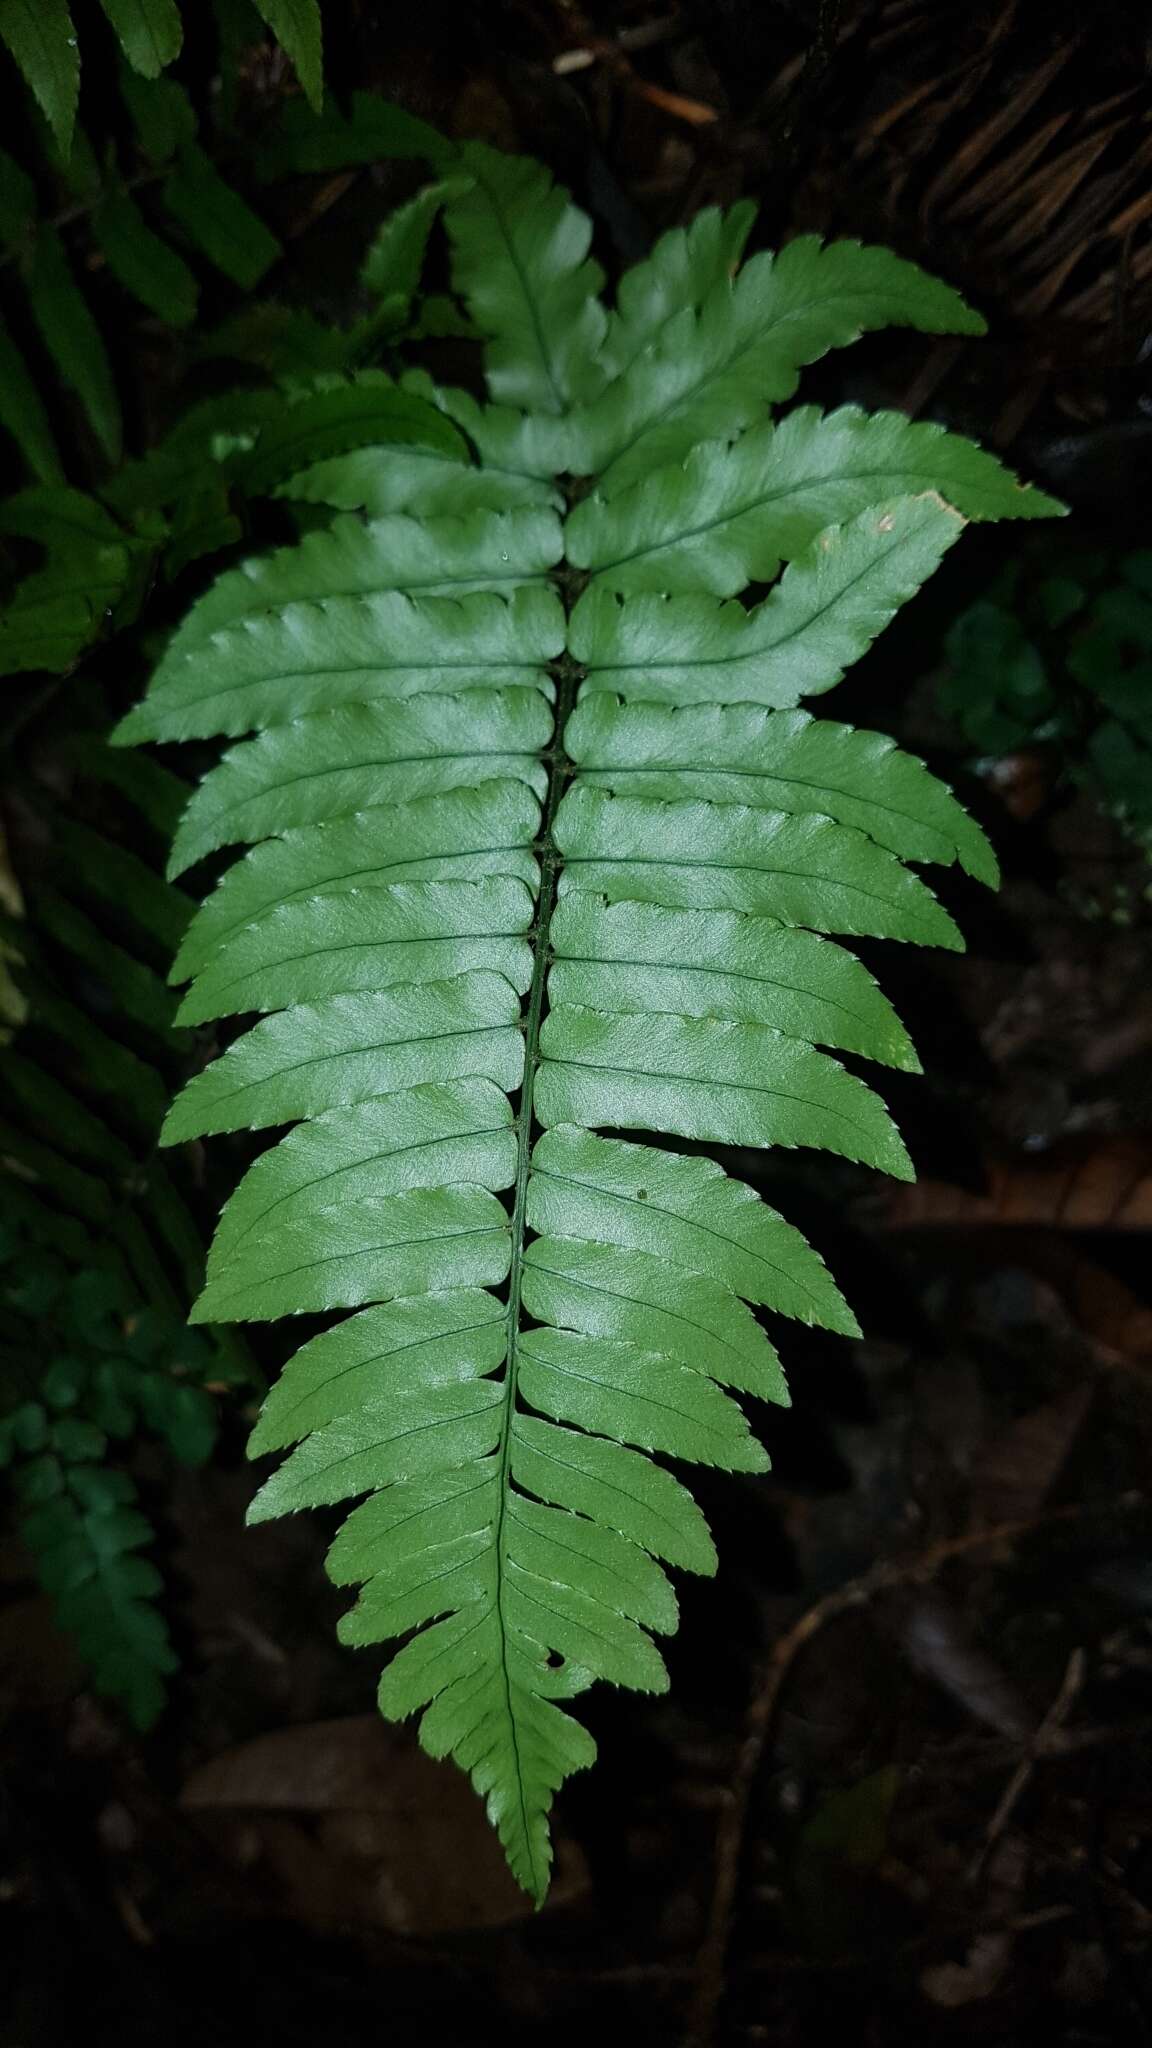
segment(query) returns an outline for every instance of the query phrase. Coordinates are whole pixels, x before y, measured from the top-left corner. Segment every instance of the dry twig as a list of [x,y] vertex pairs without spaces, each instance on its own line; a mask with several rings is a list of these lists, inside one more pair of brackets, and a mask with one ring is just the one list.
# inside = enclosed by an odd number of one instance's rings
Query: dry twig
[[977,1882],[986,1865],[990,1852],[1004,1831],[1032,1777],[1037,1760],[1047,1754],[1061,1753],[1055,1738],[1062,1732],[1065,1720],[1083,1686],[1086,1670],[1086,1656],[1082,1647],[1077,1647],[1070,1657],[1057,1695],[1010,1777],[986,1830],[984,1842],[969,1868],[967,1875],[969,1884]]
[[[955,1558],[1014,1544],[1053,1524],[1083,1519],[1090,1509],[1082,1504],[1070,1504],[1025,1521],[1007,1522],[941,1542],[912,1558],[881,1563],[823,1597],[804,1613],[774,1645],[764,1676],[751,1701],[733,1779],[717,1828],[714,1886],[708,1924],[697,1962],[695,1989],[682,2048],[711,2048],[723,1993],[730,1930],[751,1798],[775,1722],[783,1690],[800,1654],[831,1622],[868,1603],[877,1594],[902,1585],[930,1579]],[[1117,1505],[1133,1507],[1143,1497],[1130,1495]],[[1064,1687],[1056,1706],[1064,1702]]]

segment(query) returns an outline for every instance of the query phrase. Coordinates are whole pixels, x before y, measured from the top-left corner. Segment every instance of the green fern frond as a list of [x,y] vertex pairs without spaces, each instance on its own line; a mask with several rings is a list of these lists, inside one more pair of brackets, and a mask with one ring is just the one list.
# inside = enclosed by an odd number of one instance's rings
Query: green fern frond
[[134,70],[147,79],[155,79],[180,53],[183,42],[183,26],[177,0],[101,0],[101,4],[128,61]]
[[[154,834],[170,838],[187,796],[186,785],[156,763],[112,752],[95,736],[61,751],[54,770],[69,780],[69,812],[60,811],[59,792],[24,768],[23,788],[33,791],[46,844],[38,840],[33,863],[16,847],[13,859],[23,898],[22,914],[5,919],[3,937],[24,1010],[0,1060],[0,1142],[7,1170],[0,1180],[0,1209],[7,1218],[16,1188],[48,1243],[82,1225],[131,1298],[150,1303],[175,1326],[204,1274],[200,1233],[176,1176],[154,1155],[155,1140],[173,1084],[187,1068],[193,1049],[189,1034],[176,1021],[177,1002],[157,969],[182,941],[192,906],[135,848]],[[91,532],[85,499],[54,491],[27,493],[20,525],[48,530],[67,512],[75,535]],[[245,1377],[238,1347],[215,1345],[215,1363],[221,1378]]]
[[710,442],[694,448],[682,464],[672,464],[607,500],[598,495],[577,506],[568,524],[568,557],[609,587],[620,591],[701,589],[728,598],[754,582],[768,582],[830,527],[852,521],[883,501],[936,493],[967,520],[1051,516],[1061,508],[1043,493],[1019,486],[998,460],[971,442],[932,423],[912,423],[896,413],[868,414],[852,405],[826,417],[810,407],[797,408],[776,426],[749,430],[734,443]]
[[64,154],[70,149],[80,89],[80,52],[66,0],[0,0],[0,37],[22,73]]
[[688,310],[698,310],[716,287],[721,287],[734,275],[755,220],[756,208],[752,202],[742,201],[724,213],[714,207],[705,209],[686,227],[669,230],[656,242],[649,256],[632,267],[619,283],[615,305],[607,318],[599,357],[609,377],[617,380],[647,348],[658,342],[668,321]]
[[[63,471],[53,428],[53,378],[74,396],[90,436],[66,460],[73,482],[88,470],[97,481],[120,462],[123,432],[108,318],[88,284],[87,272],[105,270],[131,313],[145,313],[153,342],[156,321],[177,332],[193,322],[199,300],[198,257],[249,293],[282,254],[279,240],[221,170],[216,155],[228,152],[228,137],[213,134],[210,115],[203,126],[185,89],[163,72],[182,48],[183,25],[177,0],[101,0],[120,47],[120,92],[129,121],[108,120],[94,101],[92,136],[76,121],[81,61],[75,27],[64,0],[0,0],[0,34],[33,94],[33,157],[27,169],[0,152],[0,238],[47,360],[42,365],[0,327],[0,421],[38,482],[58,482]],[[312,101],[320,102],[320,22],[318,0],[269,0],[267,18],[283,35]],[[362,360],[378,337],[370,321],[348,334],[329,333],[330,353],[313,370]],[[173,553],[184,562],[196,556],[181,537]],[[218,514],[212,524],[220,537],[225,523]]]
[[951,289],[884,249],[803,236],[778,254],[755,254],[733,278],[721,277],[696,308],[688,304],[663,325],[658,339],[640,353],[571,424],[578,473],[596,475],[601,493],[611,495],[665,463],[683,460],[701,440],[730,439],[795,391],[802,368],[870,331],[901,324],[926,332],[982,333],[985,324]]
[[53,483],[62,480],[63,471],[47,407],[39,389],[21,353],[5,330],[0,325],[0,424],[15,443],[32,475],[41,483]]
[[[887,322],[976,333],[982,324],[949,289],[885,252],[805,240],[733,273],[752,221],[744,208],[666,237],[603,310],[587,224],[541,169],[470,146],[437,162],[469,182],[442,195],[458,295],[488,341],[489,404],[409,378],[402,385],[462,435],[460,445],[330,454],[282,487],[289,498],[361,513],[223,578],[180,628],[121,740],[236,739],[191,800],[173,846],[173,873],[228,845],[245,847],[192,919],[175,964],[185,1023],[240,1017],[249,1024],[177,1097],[165,1141],[291,1126],[249,1169],[222,1213],[196,1318],[228,1321],[347,1311],[295,1354],[266,1403],[251,1450],[289,1454],[257,1495],[252,1518],[357,1500],[331,1550],[332,1577],[362,1590],[341,1631],[356,1646],[401,1641],[380,1682],[385,1715],[420,1714],[420,1741],[470,1772],[522,1884],[544,1895],[551,1794],[594,1750],[566,1706],[598,1678],[657,1692],[668,1682],[656,1640],[677,1622],[667,1567],[710,1573],[716,1557],[699,1508],[661,1458],[752,1472],[768,1465],[735,1394],[786,1403],[783,1371],[757,1310],[852,1334],[858,1326],[823,1263],[794,1228],[713,1160],[668,1145],[816,1146],[906,1178],[912,1165],[881,1097],[833,1056],[841,1051],[915,1071],[907,1032],[843,936],[957,947],[958,930],[910,863],[957,863],[991,884],[995,856],[949,791],[889,741],[793,708],[832,686],[932,572],[969,517],[1030,516],[1057,509],[957,435],[855,410],[768,420],[807,362]],[[787,566],[758,604],[738,595]]]
[[122,445],[121,411],[111,367],[100,331],[78,286],[59,236],[48,226],[40,226],[25,277],[30,311],[65,384],[76,394],[103,453],[110,462],[118,460]]
[[446,200],[468,190],[468,179],[442,180],[425,187],[385,219],[361,266],[361,283],[382,302],[376,321],[393,321],[399,327],[408,319],[421,281],[429,236]]
[[455,281],[481,331],[492,338],[487,352],[489,389],[498,403],[551,414],[563,414],[597,382],[596,359],[607,321],[599,296],[604,274],[588,257],[592,224],[542,166],[527,159],[504,156],[482,144],[465,144],[458,155],[468,188],[448,206],[447,220],[455,251]]
[[60,674],[72,666],[89,644],[119,620],[121,609],[132,590],[138,566],[151,552],[95,499],[62,485],[32,487],[0,502],[0,545],[7,536],[32,543],[44,552],[43,566],[24,577],[0,612],[0,673],[12,674],[33,668]]
[[257,10],[291,60],[310,107],[318,112],[322,109],[324,94],[323,59],[323,28],[319,0],[256,0]]
[[167,1678],[177,1666],[161,1605],[162,1578],[145,1551],[156,1543],[124,1459],[139,1436],[155,1437],[180,1462],[196,1465],[209,1455],[216,1435],[213,1402],[198,1380],[216,1364],[203,1339],[182,1332],[177,1318],[142,1305],[123,1275],[101,1258],[99,1241],[85,1235],[70,1249],[54,1226],[40,1228],[11,1201],[7,1182],[0,1231],[0,1466],[10,1466],[21,1534],[63,1629],[70,1635],[98,1690],[121,1703],[137,1726],[148,1727],[163,1708]]
[[[63,155],[69,154],[80,90],[82,52],[67,0],[0,0],[0,35],[47,120]],[[101,8],[131,70],[147,81],[154,82],[182,51],[184,30],[179,0],[100,0]],[[319,0],[258,0],[258,11],[292,61],[310,105],[319,111],[323,98],[322,21]]]
[[139,1553],[154,1543],[154,1530],[139,1510],[136,1490],[128,1474],[98,1464],[103,1434],[76,1423],[64,1441],[91,1458],[67,1463],[58,1455],[38,1458],[17,1469],[16,1484],[26,1508],[19,1523],[22,1537],[36,1559],[41,1584],[52,1599],[60,1625],[72,1639],[99,1692],[121,1702],[136,1725],[144,1730],[155,1722],[164,1706],[167,1679],[178,1665],[158,1598],[164,1586],[155,1564]]
[[826,528],[787,568],[766,599],[752,608],[695,594],[640,591],[621,602],[608,586],[594,585],[580,599],[572,615],[570,645],[573,656],[587,672],[590,689],[674,704],[743,701],[782,708],[832,687],[933,571],[964,528],[960,515],[940,498],[922,497],[875,506],[844,525]]
[[125,192],[110,192],[95,209],[92,222],[94,237],[113,275],[139,303],[173,328],[188,326],[196,315],[200,291],[195,276],[182,257],[150,227],[137,203]]

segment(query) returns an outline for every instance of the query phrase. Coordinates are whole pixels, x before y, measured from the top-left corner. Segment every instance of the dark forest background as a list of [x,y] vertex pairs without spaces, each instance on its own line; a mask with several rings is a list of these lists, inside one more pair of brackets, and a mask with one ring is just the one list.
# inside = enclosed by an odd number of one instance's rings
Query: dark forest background
[[[774,1471],[700,1487],[722,1558],[717,1583],[686,1587],[667,1701],[595,1693],[589,1711],[602,1762],[558,1803],[558,1883],[540,1916],[516,1893],[465,1783],[373,1716],[376,1661],[337,1647],[322,1516],[245,1532],[245,1430],[258,1394],[230,1354],[189,1360],[217,1447],[174,1466],[149,1437],[128,1452],[129,1479],[156,1532],[174,1658],[166,1707],[146,1733],[93,1690],[15,1531],[0,1552],[1,2039],[16,2048],[153,2044],[577,2043],[596,2030],[658,2042],[796,2045],[847,2031],[862,2047],[1152,2040],[1152,1278],[1152,519],[1152,32],[1145,9],[1116,0],[628,0],[351,3],[324,9],[330,96],[372,89],[447,130],[540,156],[591,213],[609,275],[705,204],[757,201],[756,248],[809,232],[884,241],[962,288],[990,320],[986,341],[877,336],[806,377],[805,397],[892,407],[974,433],[1071,508],[1060,528],[975,531],[837,695],[836,715],[891,732],[954,782],[993,836],[1006,873],[1000,896],[946,879],[968,954],[886,957],[884,975],[927,1069],[887,1089],[921,1178],[898,1189],[821,1155],[736,1163],[817,1241],[860,1315],[863,1342],[789,1332],[792,1413],[766,1421]],[[13,919],[85,861],[88,834],[110,832],[128,859],[154,858],[156,812],[85,780],[101,711],[139,688],[153,635],[204,585],[210,562],[193,548],[154,591],[146,628],[56,672],[19,673],[3,684],[4,898]],[[277,237],[271,280],[282,303],[336,320],[374,223],[418,182],[410,166],[369,161],[260,181],[258,158],[298,83],[254,16],[203,8],[179,65],[212,155]],[[221,351],[198,346],[248,303],[236,278],[205,281],[192,328],[121,316],[76,198],[53,215],[94,298],[136,456],[221,385]],[[55,1331],[59,1294],[30,1295],[23,1218],[3,1238],[6,1308]],[[115,149],[128,115],[96,43],[81,115]],[[234,552],[277,536],[259,509],[216,537]],[[199,1426],[196,1398],[153,1431],[179,1453]],[[36,149],[15,67],[4,65],[17,148]],[[95,461],[84,422],[64,425],[74,470]]]

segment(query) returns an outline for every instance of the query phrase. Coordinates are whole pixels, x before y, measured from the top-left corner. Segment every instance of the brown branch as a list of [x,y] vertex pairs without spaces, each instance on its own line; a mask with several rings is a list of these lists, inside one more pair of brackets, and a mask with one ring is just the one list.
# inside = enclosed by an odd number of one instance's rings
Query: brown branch
[[624,31],[608,37],[598,33],[575,0],[566,0],[562,8],[566,45],[552,60],[554,74],[564,77],[600,64],[626,96],[643,100],[674,118],[693,126],[707,126],[721,119],[717,109],[685,94],[669,90],[638,76],[630,60],[628,50],[641,50],[677,35],[681,27],[678,15],[648,26],[644,31]]
[[967,1873],[968,1882],[974,1885],[982,1875],[992,1849],[1004,1831],[1031,1780],[1038,1759],[1053,1752],[1056,1738],[1063,1733],[1063,1724],[1083,1686],[1086,1669],[1086,1656],[1082,1647],[1077,1647],[1070,1657],[1058,1694],[1014,1769],[1002,1794],[987,1828],[984,1840]]

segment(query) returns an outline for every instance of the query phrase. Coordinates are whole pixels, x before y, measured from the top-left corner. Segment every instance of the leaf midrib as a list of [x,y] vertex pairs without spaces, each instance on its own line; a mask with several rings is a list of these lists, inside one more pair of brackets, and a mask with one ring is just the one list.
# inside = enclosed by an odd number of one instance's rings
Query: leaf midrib
[[[456,1145],[466,1138],[504,1135],[512,1128],[509,1123],[460,1134],[441,1134],[435,1137],[417,1139],[408,1144],[340,1163],[324,1174],[316,1175],[287,1190],[251,1221],[227,1247],[229,1258],[233,1258],[252,1232],[280,1207],[343,1173],[360,1170],[384,1159],[399,1158],[410,1152],[425,1152],[437,1145]],[[393,1192],[408,1192],[405,1188]],[[418,1182],[412,1187],[424,1185]]]
[[[317,958],[324,958],[343,953],[385,952],[390,948],[441,945],[474,942],[483,939],[492,941],[525,940],[525,932],[452,932],[423,938],[406,935],[400,938],[362,939],[335,944],[310,946],[307,951],[257,963],[224,985],[213,1000],[224,1001],[235,988],[242,987],[256,975],[267,974]],[[333,991],[340,994],[382,993],[387,990]],[[432,976],[432,980],[452,977]],[[281,1006],[277,1004],[272,1008],[279,1010]]]
[[[561,1363],[558,1357],[532,1350],[526,1341],[522,1346],[524,1353],[547,1372],[618,1395],[642,1408],[650,1408],[661,1414],[673,1416],[723,1443],[731,1441],[730,1435],[710,1421],[638,1387],[623,1386],[617,1381],[593,1372],[582,1372],[570,1365]],[[695,1371],[668,1353],[649,1351],[642,1356],[660,1358],[688,1381],[706,1385],[713,1385],[708,1375]],[[558,1334],[574,1336],[590,1343],[614,1341],[595,1338],[585,1339],[583,1333],[557,1325]],[[653,1446],[638,1444],[638,1449],[651,1450]]]
[[[454,660],[387,659],[377,654],[361,663],[350,663],[328,668],[321,667],[261,673],[190,696],[173,696],[171,710],[182,712],[193,711],[201,706],[246,690],[257,689],[271,685],[284,686],[304,681],[324,682],[334,678],[376,674],[435,673],[461,670],[531,672],[542,675],[546,672],[547,660],[476,657]],[[158,690],[155,701],[164,707],[166,691]],[[387,698],[388,692],[378,692],[379,697]],[[266,729],[275,730],[275,723]]]
[[[517,1130],[517,1163],[511,1221],[512,1253],[508,1281],[508,1331],[504,1381],[505,1393],[499,1452],[497,1518],[494,1533],[497,1614],[501,1645],[501,1670],[512,1747],[525,1853],[539,1897],[548,1873],[537,1874],[512,1695],[507,1647],[510,1628],[503,1607],[508,1560],[506,1555],[513,1431],[517,1402],[528,1191],[531,1168],[533,1107],[549,960],[549,933],[556,900],[561,857],[554,838],[554,823],[571,767],[560,742],[548,746],[548,785],[538,837],[541,873],[535,925],[535,957],[524,1022],[525,1056]],[[558,685],[554,732],[562,735],[575,701],[580,673],[566,655],[556,663]]]
[[[874,290],[840,288],[834,291],[813,294],[813,298],[791,307],[777,316],[768,327],[759,326],[718,364],[712,364],[687,390],[646,421],[623,447],[615,451],[600,473],[601,486],[612,475],[613,471],[653,429],[665,424],[693,402],[710,383],[723,378],[751,352],[777,336],[790,323],[810,315],[815,298],[822,308],[864,300],[874,302],[879,294]],[[698,333],[717,290],[715,286],[695,315],[695,329]],[[733,307],[737,296],[737,289],[729,278],[727,287]],[[614,380],[603,397],[610,396],[618,380]],[[788,365],[797,372],[805,366],[801,363]],[[770,403],[779,403],[779,395],[774,395]]]
[[[741,970],[694,964],[688,969],[679,962],[617,956],[596,958],[580,954],[566,952],[557,956],[557,961],[596,968],[601,967],[652,968],[663,972],[695,974],[751,983],[756,986],[778,989],[819,1002],[866,1028],[872,1020],[831,995],[777,977],[752,973]],[[809,928],[779,923],[781,933],[806,933]],[[793,1037],[783,1026],[774,1026],[781,1036]],[[757,1024],[763,1020],[749,1018],[730,1020]],[[621,1014],[653,1014],[646,1010]],[[695,1016],[689,1012],[671,1012],[676,1015]],[[813,938],[823,938],[821,934],[811,933]]]
[[[319,894],[341,895],[349,892],[344,885],[354,883],[363,877],[389,873],[391,869],[415,866],[427,862],[449,860],[465,863],[475,857],[499,853],[517,854],[523,851],[522,846],[497,843],[489,846],[437,852],[412,853],[366,867],[339,871],[310,882],[249,909],[218,932],[210,935],[210,950],[205,959],[205,965],[236,931],[244,929],[267,910],[298,902]],[[333,829],[322,822],[315,826],[299,828],[304,831],[323,831]],[[286,833],[277,844],[283,845],[291,836]],[[202,966],[190,971],[196,975],[204,970]],[[509,872],[507,879],[516,880],[521,878]],[[387,810],[388,806],[374,806],[369,809]]]
[[[854,881],[777,866],[764,866],[754,861],[706,860],[697,856],[674,860],[635,854],[625,855],[588,854],[567,856],[565,867],[654,867],[672,870],[683,869],[762,874],[788,880],[819,884],[858,895],[892,908],[895,901],[894,897],[869,889]],[[784,928],[816,930],[812,925],[797,925]],[[855,827],[841,826],[843,831],[857,831]],[[757,814],[766,817],[773,814],[766,812]]]
[[[449,1416],[438,1416],[414,1424],[410,1427],[394,1431],[392,1435],[378,1439],[381,1444],[395,1444],[459,1422],[467,1422],[492,1411],[495,1404],[481,1402],[478,1406],[462,1409],[460,1413]],[[361,1443],[351,1450],[309,1471],[309,1482],[320,1480],[363,1457],[372,1446]],[[483,1377],[471,1382],[450,1382],[446,1385],[470,1385],[478,1390],[494,1384]]]
[[[609,1077],[624,1075],[685,1089],[722,1092],[726,1095],[766,1096],[773,1100],[790,1102],[809,1112],[815,1111],[856,1132],[868,1145],[875,1145],[875,1135],[837,1106],[806,1096],[799,1096],[777,1086],[664,1072],[626,1064],[617,1059],[611,1067],[571,1056],[549,1054],[546,1063],[557,1068],[569,1067],[581,1073],[594,1073]],[[752,1025],[743,1028],[764,1031],[792,1046],[798,1042],[767,1026]],[[637,1013],[596,1012],[610,1021],[632,1017]],[[839,1072],[845,1072],[831,1056],[817,1051],[816,1057],[823,1059]]]
[[[757,512],[791,497],[799,498],[822,487],[882,479],[890,486],[888,495],[895,497],[942,489],[938,475],[878,463],[874,468],[855,471],[834,470],[823,474],[812,474],[774,490],[767,490],[743,500],[714,518],[681,529],[677,532],[595,566],[594,573],[598,578],[630,563],[668,553],[720,528],[731,526]],[[650,480],[645,479],[631,488],[641,491]],[[685,482],[689,481],[686,465],[676,465],[684,470]]]
[[[635,774],[695,776],[706,779],[721,779],[728,776],[810,790],[818,794],[843,798],[922,830],[931,831],[951,845],[944,828],[880,799],[861,794],[847,787],[766,769],[752,769],[713,763],[704,767],[672,762],[635,763],[623,766],[589,763],[582,759],[579,774],[622,776]],[[847,820],[833,818],[833,822],[848,824]],[[815,815],[834,816],[827,812]]]
[[[393,1237],[380,1241],[324,1252],[291,1267],[269,1268],[259,1283],[262,1288],[348,1261],[372,1257],[383,1251],[403,1251],[419,1245],[444,1241],[505,1235],[506,1226],[502,1223],[467,1223],[449,1227],[441,1224],[405,1237]],[[491,1192],[477,1183],[448,1184],[451,1192]],[[251,1291],[251,1282],[245,1282],[232,1297],[225,1295],[223,1299],[245,1298]],[[383,1197],[384,1203],[396,1198]],[[427,1192],[422,1189],[402,1192]]]
[[477,746],[458,752],[445,753],[437,751],[422,754],[385,756],[378,758],[359,757],[328,766],[308,768],[297,774],[266,783],[210,814],[208,822],[215,826],[251,805],[303,783],[316,783],[329,776],[345,776],[367,770],[425,765],[433,761],[457,763],[494,760],[539,762],[539,751],[523,748],[487,748]]
[[561,416],[565,413],[566,403],[553,367],[551,352],[546,339],[535,294],[530,290],[528,278],[496,190],[473,159],[470,164],[470,173],[483,190],[505,244],[536,342],[541,364],[554,400],[554,415]]
[[[532,1260],[532,1270],[564,1282],[570,1287],[613,1300],[625,1301],[642,1310],[652,1312],[654,1304],[621,1288],[610,1288],[589,1280],[582,1274],[546,1265],[541,1260]],[[732,1339],[688,1317],[680,1310],[661,1305],[659,1312],[713,1343],[721,1345],[738,1359],[746,1359],[747,1355]],[[688,1368],[698,1370],[702,1378],[716,1378],[713,1374],[699,1368]],[[676,1364],[686,1364],[684,1360],[676,1358]],[[674,1353],[663,1354],[675,1358]]]
[[742,1258],[764,1266],[767,1270],[796,1288],[808,1298],[822,1324],[821,1305],[818,1296],[786,1267],[776,1264],[762,1251],[754,1249],[703,1221],[651,1200],[640,1202],[634,1197],[609,1187],[600,1187],[571,1175],[561,1174],[550,1168],[537,1166],[536,1171],[542,1179],[549,1180],[559,1187],[574,1188],[586,1194],[590,1189],[602,1199],[638,1208],[644,1213],[664,1215],[673,1223],[687,1226],[715,1239],[719,1244],[729,1246]]
[[[890,543],[880,552],[873,552],[848,581],[837,585],[829,597],[815,609],[806,609],[787,631],[757,647],[738,646],[734,651],[679,660],[666,656],[650,662],[597,660],[592,666],[596,673],[640,672],[648,670],[714,668],[733,663],[745,663],[778,653],[799,637],[809,634],[827,615],[886,565],[890,558],[922,538],[919,529],[904,531],[897,528]],[[782,578],[756,611],[743,614],[744,628],[759,623],[768,611],[781,605],[786,578]],[[791,568],[806,567],[804,555],[799,557]],[[736,601],[728,598],[716,604],[734,606]],[[738,631],[735,637],[742,641],[747,634]],[[960,513],[955,513],[958,526],[963,523]]]
[[210,627],[201,641],[191,641],[178,650],[181,655],[191,655],[213,636],[239,627],[273,622],[289,604],[341,602],[394,592],[398,594],[417,593],[422,597],[445,596],[457,591],[463,594],[508,594],[527,585],[542,587],[548,584],[548,572],[544,570],[526,570],[488,578],[478,571],[470,575],[440,577],[424,581],[418,576],[408,578],[402,583],[350,587],[326,590],[313,596],[305,594],[289,599],[279,598],[256,606]]
[[[680,1534],[676,1524],[657,1504],[623,1486],[617,1479],[607,1480],[603,1479],[599,1482],[640,1508],[669,1531],[674,1541],[678,1541]],[[560,1457],[550,1444],[542,1444],[523,1439],[531,1453],[556,1465],[562,1470],[574,1473],[581,1479],[587,1477],[587,1469],[577,1462]],[[561,1439],[587,1434],[571,1426],[549,1421],[543,1424]],[[620,1446],[626,1451],[631,1447]]]
[[[424,1334],[411,1338],[401,1345],[357,1359],[329,1376],[322,1384],[325,1393],[349,1374],[401,1358],[404,1353],[447,1341],[451,1338],[465,1338],[476,1332],[490,1327],[502,1318],[497,1315],[472,1323],[461,1325],[435,1335]],[[291,1417],[316,1396],[318,1389],[308,1388],[282,1417],[282,1425],[291,1426]],[[414,1519],[416,1514],[428,1511],[423,1507],[406,1519]],[[299,1436],[287,1440],[297,1442],[301,1440]],[[463,1489],[466,1495],[477,1489]]]
[[234,1087],[213,1095],[213,1106],[216,1110],[252,1089],[327,1063],[378,1052],[399,1050],[412,1046],[454,1038],[465,1038],[514,1029],[514,1024],[495,1021],[485,1024],[454,1025],[446,1031],[422,1031],[411,1037],[367,1041],[362,1045],[343,1047],[336,1051],[329,1050],[275,1067],[266,1073],[259,1073]]

